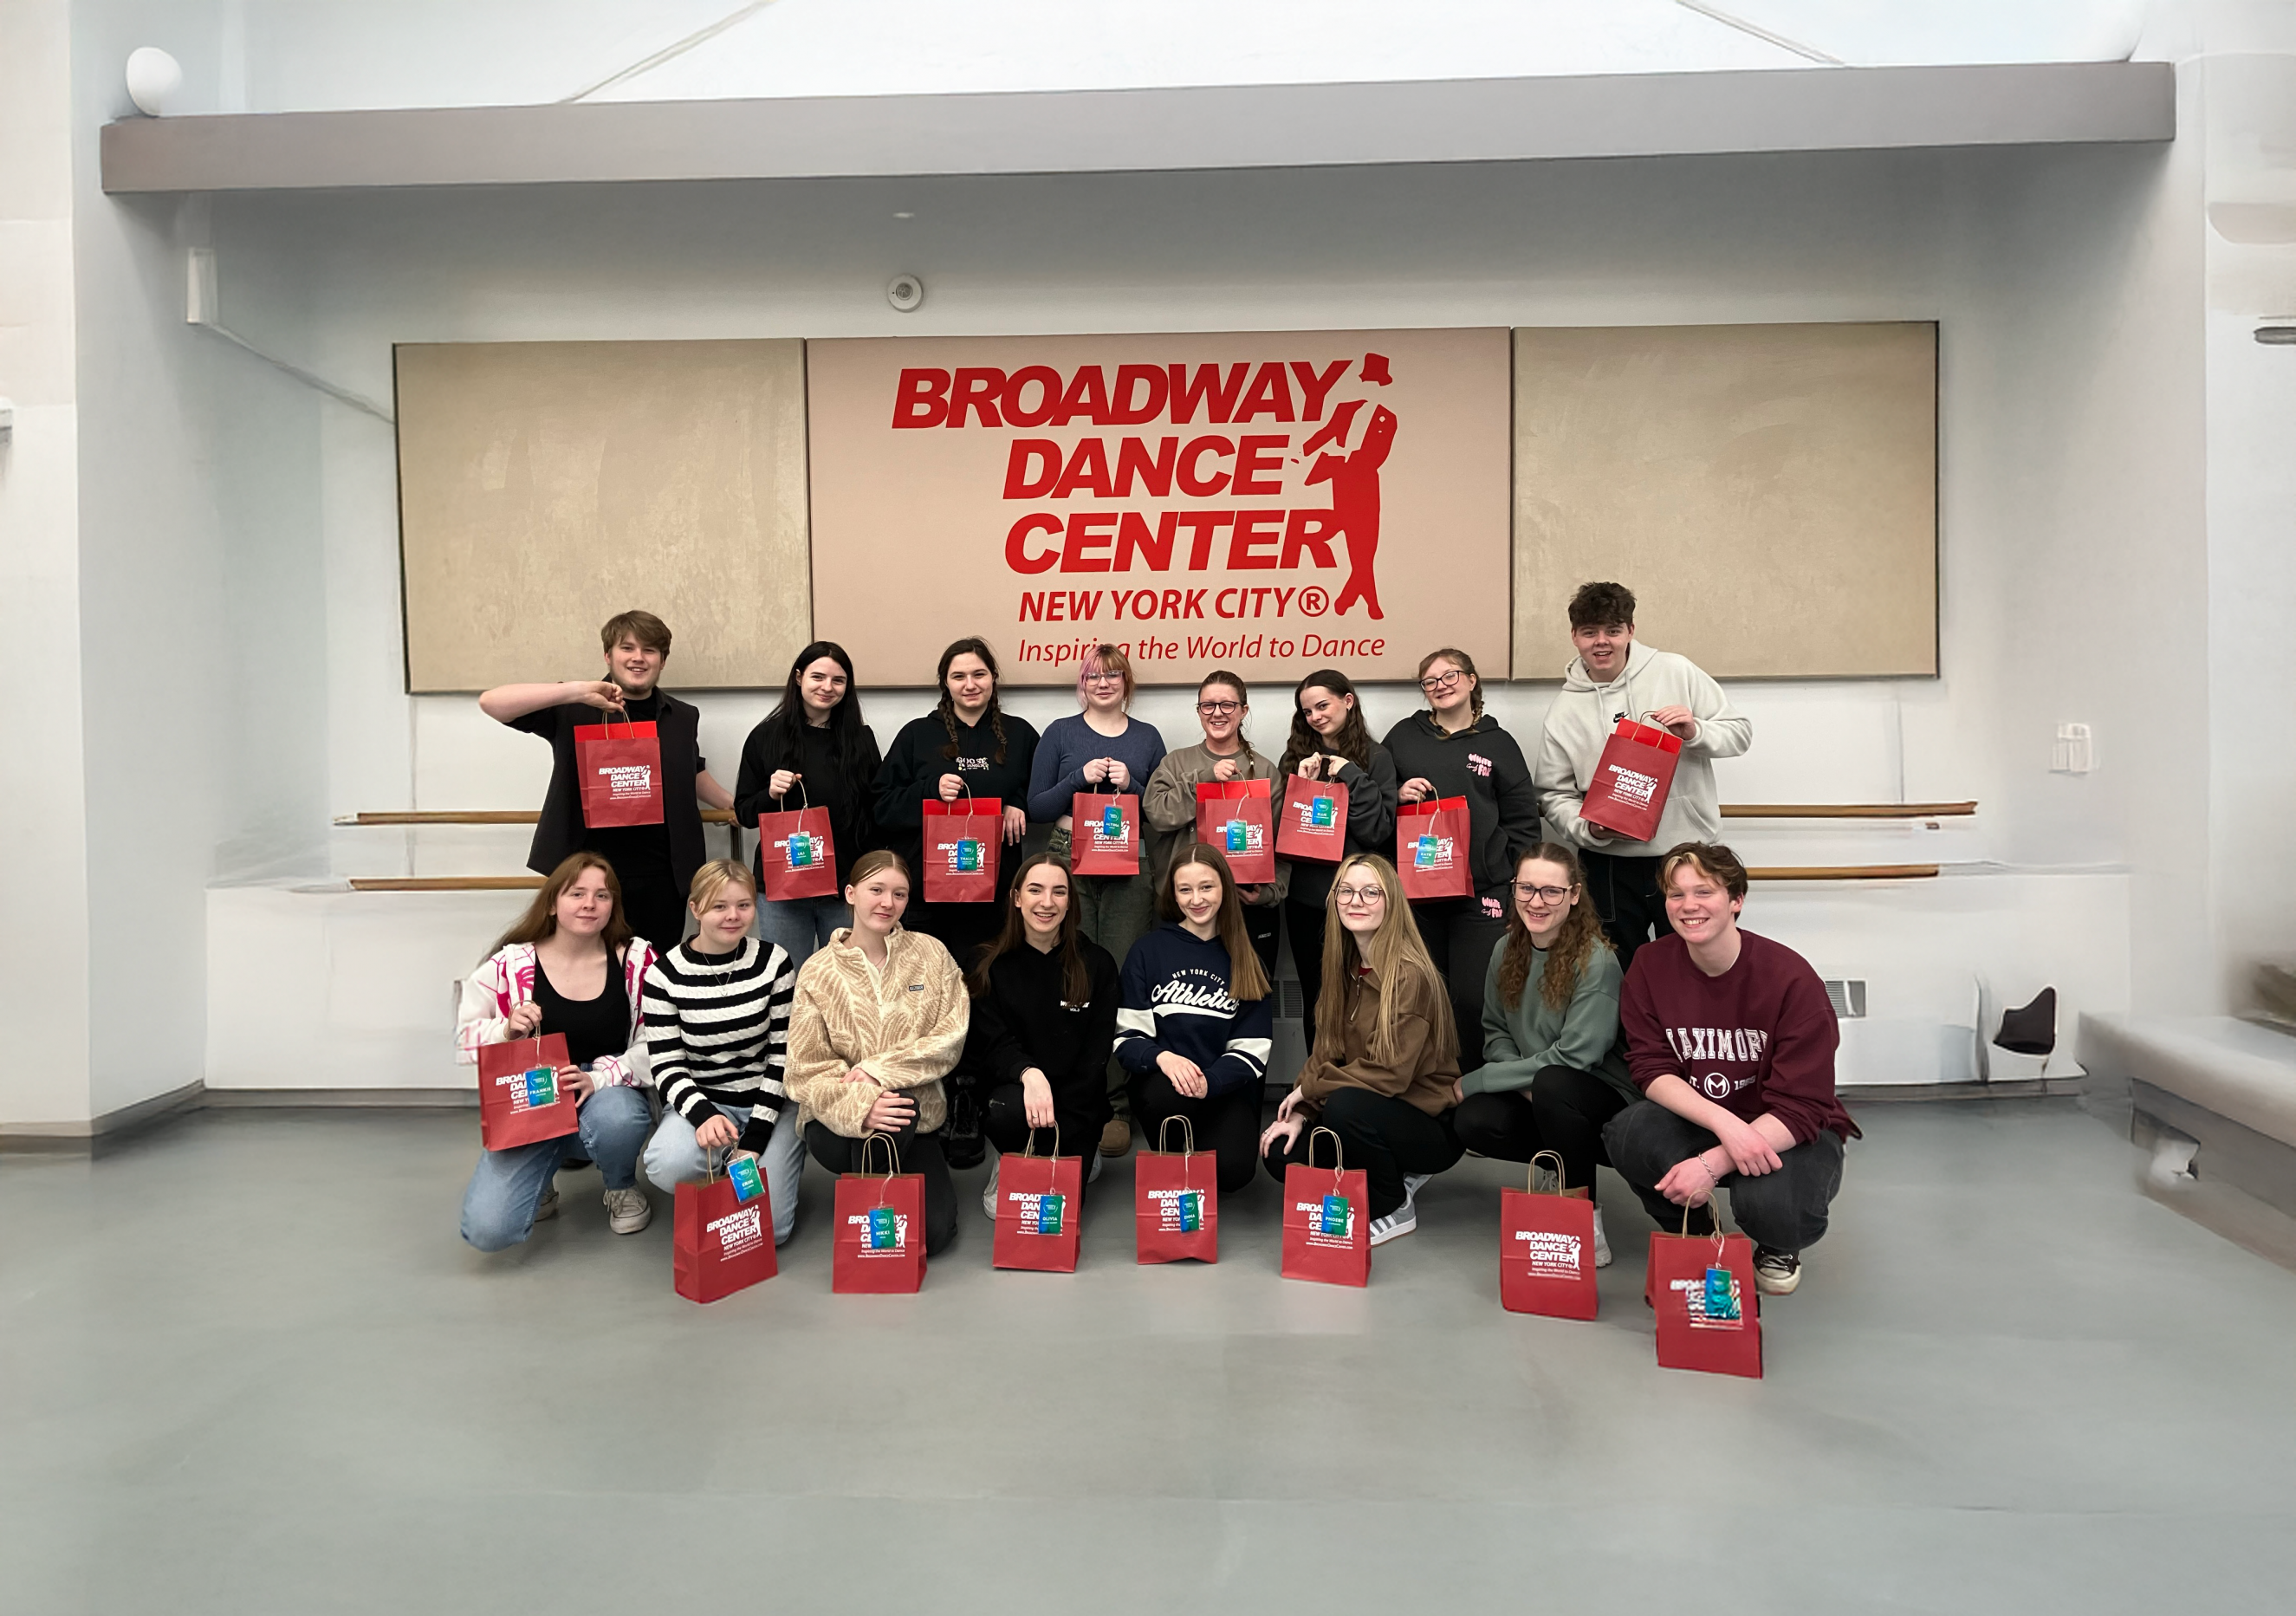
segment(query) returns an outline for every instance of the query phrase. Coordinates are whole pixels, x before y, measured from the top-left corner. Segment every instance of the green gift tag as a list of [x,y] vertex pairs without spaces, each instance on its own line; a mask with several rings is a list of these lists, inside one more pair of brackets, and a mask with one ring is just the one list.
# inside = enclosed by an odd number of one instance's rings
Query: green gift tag
[[899,1233],[897,1215],[894,1210],[887,1205],[870,1209],[864,1229],[864,1246],[870,1250],[890,1250],[898,1247]]
[[1058,1193],[1021,1196],[1021,1230],[1040,1235],[1057,1235],[1062,1232],[1065,1196]]
[[1121,840],[1124,835],[1124,822],[1120,806],[1111,803],[1103,808],[1101,831],[1103,837],[1111,840]]
[[1345,1238],[1350,1235],[1352,1210],[1350,1202],[1344,1195],[1330,1194],[1323,1198],[1316,1232],[1324,1235]]
[[1181,1232],[1197,1232],[1201,1226],[1202,1192],[1187,1191],[1177,1195],[1177,1209]]
[[1248,850],[1248,826],[1246,822],[1240,818],[1227,822],[1225,829],[1226,852],[1241,852]]
[[818,862],[817,839],[809,833],[799,833],[791,835],[787,841],[787,856],[789,866],[793,869],[808,867]]
[[738,1204],[744,1204],[763,1194],[764,1185],[754,1159],[745,1156],[735,1158],[727,1164],[727,1175],[733,1185]]
[[976,872],[983,867],[983,843],[978,839],[966,838],[958,840],[955,849],[955,867],[958,872]]
[[545,1107],[557,1103],[557,1075],[554,1068],[545,1065],[529,1069],[524,1074],[526,1091],[526,1103],[529,1108]]
[[1329,796],[1319,796],[1313,799],[1310,812],[1310,824],[1314,828],[1325,829],[1333,827],[1336,822],[1335,812],[1335,799]]
[[1438,841],[1433,835],[1423,835],[1416,840],[1414,854],[1414,867],[1424,868],[1433,867],[1438,858]]
[[1704,1290],[1704,1316],[1710,1320],[1724,1321],[1737,1320],[1741,1316],[1740,1296],[1734,1279],[1726,1268],[1711,1267],[1706,1270]]

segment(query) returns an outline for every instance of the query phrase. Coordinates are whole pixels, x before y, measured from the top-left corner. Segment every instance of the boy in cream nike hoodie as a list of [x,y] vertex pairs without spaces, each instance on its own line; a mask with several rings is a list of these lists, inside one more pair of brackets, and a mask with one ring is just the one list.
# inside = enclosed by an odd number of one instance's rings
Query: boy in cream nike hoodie
[[[1582,585],[1569,606],[1574,644],[1579,651],[1547,716],[1534,776],[1543,816],[1557,840],[1581,849],[1589,894],[1625,967],[1638,945],[1667,931],[1656,868],[1665,851],[1684,841],[1715,841],[1721,831],[1712,759],[1744,754],[1751,743],[1751,721],[1736,711],[1718,683],[1686,658],[1651,648],[1633,638],[1634,595],[1615,582]],[[1684,739],[1677,766],[1655,835],[1645,842],[1633,842],[1580,818],[1578,812],[1609,736],[1621,718],[1669,728]]]

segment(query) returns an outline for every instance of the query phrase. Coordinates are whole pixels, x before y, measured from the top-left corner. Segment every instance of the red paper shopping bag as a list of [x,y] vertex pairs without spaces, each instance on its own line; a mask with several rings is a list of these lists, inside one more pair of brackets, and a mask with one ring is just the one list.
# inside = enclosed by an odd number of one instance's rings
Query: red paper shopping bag
[[1357,1286],[1367,1285],[1369,1270],[1367,1181],[1364,1170],[1346,1171],[1337,1135],[1318,1128],[1309,1135],[1308,1153],[1311,1164],[1316,1136],[1331,1138],[1335,1165],[1327,1170],[1307,1163],[1288,1166],[1284,1181],[1281,1271],[1283,1277]]
[[1270,782],[1264,779],[1207,782],[1196,785],[1198,838],[1224,853],[1234,877],[1239,884],[1263,884],[1275,880]]
[[801,803],[800,810],[761,813],[758,821],[763,879],[761,897],[772,901],[835,896],[839,890],[829,809],[805,804],[800,783]]
[[891,1138],[874,1133],[864,1141],[865,1165],[873,1161],[873,1144],[883,1142],[888,1171],[840,1174],[835,1187],[832,1241],[832,1292],[844,1294],[913,1292],[920,1290],[925,1272],[922,1176],[901,1174]]
[[725,1177],[713,1174],[702,1183],[679,1183],[675,1193],[673,1273],[676,1292],[699,1303],[709,1303],[777,1275],[770,1193],[754,1159],[744,1157]]
[[1343,857],[1347,840],[1349,792],[1345,784],[1293,775],[1287,777],[1275,841],[1275,851],[1283,857],[1335,863]]
[[1470,864],[1470,815],[1465,797],[1453,797],[1398,805],[1396,865],[1406,900],[1423,901],[1472,896],[1473,886]]
[[997,799],[965,797],[952,804],[931,799],[922,802],[922,898],[929,902],[990,902],[996,900],[1002,831],[1002,802]]
[[[1594,1243],[1594,1210],[1587,1186],[1568,1186],[1559,1155],[1542,1151],[1532,1157],[1529,1189],[1502,1189],[1501,1300],[1505,1309],[1573,1319],[1594,1319],[1597,1309]],[[1554,1162],[1557,1190],[1545,1194],[1536,1190],[1538,1164],[1542,1159]]]
[[574,1134],[578,1127],[578,1103],[561,1079],[561,1070],[570,1062],[564,1035],[555,1033],[478,1046],[482,1146],[490,1152],[508,1149]]
[[665,822],[660,775],[660,750],[654,723],[625,721],[619,728],[610,721],[604,725],[578,726],[574,731],[577,767],[584,823],[590,828],[659,824]]
[[[1142,1152],[1135,1160],[1136,1262],[1146,1265],[1190,1259],[1214,1263],[1218,1259],[1218,1192],[1215,1159],[1195,1160],[1192,1123],[1185,1116],[1169,1116],[1160,1126],[1156,1150]],[[1176,1122],[1184,1129],[1181,1152],[1173,1154],[1163,1148],[1169,1128]]]
[[1759,1300],[1754,1282],[1752,1242],[1742,1235],[1725,1235],[1718,1218],[1714,1234],[1696,1236],[1654,1234],[1650,1237],[1645,1294],[1655,1310],[1657,1361],[1660,1366],[1761,1378],[1762,1369]]
[[1084,1163],[1080,1158],[1058,1156],[1058,1128],[1054,1128],[1052,1156],[1039,1157],[1034,1153],[1036,1129],[1031,1128],[1026,1154],[1002,1154],[996,1164],[996,1209],[992,1259],[995,1267],[1070,1273],[1078,1267]]
[[1682,741],[1670,731],[1621,719],[1605,743],[1594,780],[1587,787],[1580,809],[1580,817],[1636,841],[1648,841],[1656,833],[1678,761]]
[[1076,875],[1136,875],[1140,870],[1140,829],[1139,803],[1137,795],[1078,793],[1072,799],[1071,869]]

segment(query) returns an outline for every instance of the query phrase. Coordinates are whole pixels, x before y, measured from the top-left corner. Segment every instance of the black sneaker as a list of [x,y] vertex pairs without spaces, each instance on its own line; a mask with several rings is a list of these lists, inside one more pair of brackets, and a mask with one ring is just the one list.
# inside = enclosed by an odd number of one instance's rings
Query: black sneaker
[[1800,1266],[1798,1253],[1787,1252],[1766,1247],[1757,1247],[1754,1258],[1754,1276],[1757,1291],[1763,1295],[1784,1295],[1792,1293],[1798,1286],[1800,1277]]
[[979,1108],[972,1085],[969,1082],[952,1083],[948,1098],[948,1117],[943,1130],[943,1151],[947,1166],[954,1170],[964,1170],[977,1166],[984,1160],[988,1150],[981,1131]]

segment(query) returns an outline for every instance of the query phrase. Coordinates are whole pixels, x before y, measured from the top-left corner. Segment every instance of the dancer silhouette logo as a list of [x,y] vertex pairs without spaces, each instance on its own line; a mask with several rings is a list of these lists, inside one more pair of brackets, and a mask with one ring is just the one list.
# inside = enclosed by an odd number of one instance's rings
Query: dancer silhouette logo
[[[808,350],[816,616],[870,636],[867,655],[894,677],[911,677],[952,635],[986,631],[1005,650],[1012,683],[1069,683],[1084,653],[1103,641],[1124,646],[1144,681],[1184,683],[1212,660],[1253,677],[1291,677],[1336,661],[1366,677],[1408,678],[1425,644],[1456,643],[1503,669],[1508,654],[1509,359],[1504,331],[1427,331],[1079,338],[875,340],[820,342]],[[906,545],[935,578],[931,590],[884,591]]]

